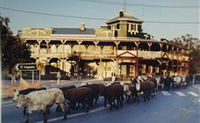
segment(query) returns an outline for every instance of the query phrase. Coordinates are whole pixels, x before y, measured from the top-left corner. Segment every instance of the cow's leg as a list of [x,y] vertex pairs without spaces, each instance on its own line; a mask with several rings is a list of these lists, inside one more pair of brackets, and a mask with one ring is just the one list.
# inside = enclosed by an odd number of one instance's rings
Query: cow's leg
[[61,103],[59,105],[61,109],[64,114],[64,118],[62,119],[66,120],[67,116],[66,105],[67,104]]
[[68,109],[68,113],[70,113],[72,106],[72,104],[69,104]]
[[156,95],[156,90],[155,89],[157,88],[153,88],[152,91],[153,92],[152,97]]
[[158,86],[156,84],[155,91],[155,97],[157,94],[158,90]]
[[29,119],[30,113],[28,113],[30,112],[26,113],[26,116],[25,123],[29,123]]
[[114,104],[116,109],[118,109],[120,101],[119,102],[119,98],[118,96],[115,100],[114,98]]
[[78,101],[74,100],[70,103],[71,109],[73,109],[74,110],[79,108],[79,106],[80,106]]
[[91,99],[92,98],[87,98],[85,101],[86,106],[87,104],[86,111],[87,112],[89,112],[91,105],[92,107],[93,102],[93,98]]
[[[61,106],[57,105],[56,110],[56,112],[59,112],[60,111],[60,107]],[[47,107],[47,109],[48,109],[48,108]]]
[[111,97],[110,99],[109,97],[108,102],[110,106],[110,110],[111,112],[113,106],[112,102],[113,104]]
[[126,99],[124,99],[124,96],[123,93],[120,97],[120,98],[122,102]]
[[[119,99],[118,103],[119,101],[119,106],[122,107],[123,105],[122,99],[120,97]],[[130,97],[130,96],[129,95],[129,97]]]
[[136,101],[139,102],[140,101],[139,98],[138,91],[136,91],[135,94]]
[[82,109],[85,109],[86,105],[86,100],[83,100],[82,105]]
[[26,111],[27,107],[24,107],[23,114],[26,115]]
[[104,97],[104,107],[108,106],[107,105],[107,97]]
[[[46,110],[47,114],[50,114],[50,106],[47,106]],[[57,109],[56,110],[57,112]]]
[[130,96],[129,95],[125,95],[126,102],[129,102],[130,98]]
[[145,103],[146,101],[146,93],[147,92],[143,91],[143,97]]
[[132,92],[131,97],[132,101],[135,102],[136,98],[135,93]]
[[44,123],[47,123],[46,111],[43,111],[44,121]]
[[151,94],[151,89],[147,91],[147,97],[145,97],[149,100],[150,100]]
[[95,103],[96,104],[99,98],[99,96],[96,96]]

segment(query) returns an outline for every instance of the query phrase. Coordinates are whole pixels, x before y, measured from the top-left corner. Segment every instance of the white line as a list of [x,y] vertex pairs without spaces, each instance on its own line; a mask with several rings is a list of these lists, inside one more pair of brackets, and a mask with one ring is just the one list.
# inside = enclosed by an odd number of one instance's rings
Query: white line
[[162,95],[168,96],[172,95],[167,91],[160,91],[164,94]]
[[16,104],[12,103],[10,104],[8,104],[2,105],[2,109],[4,107],[14,106]]
[[[79,113],[75,114],[67,115],[67,119],[70,118],[71,118],[84,115],[96,112],[106,109],[106,108],[102,106],[102,107],[97,108],[90,111],[88,113],[84,112]],[[48,122],[54,122],[52,121],[62,120],[63,118],[63,116],[59,117],[53,118],[52,119],[48,119]],[[43,121],[37,121],[39,122],[34,122],[37,123],[43,123]]]
[[199,112],[192,110],[188,108],[179,108],[182,110],[187,112],[199,114]]
[[179,91],[175,91],[175,93],[179,96],[185,96],[185,94],[183,94],[183,93]]
[[200,97],[198,101],[199,103],[200,101]]
[[198,97],[199,95],[195,93],[190,91],[189,93],[188,91],[189,94],[195,97]]
[[192,87],[198,90],[200,90],[200,87],[194,86]]
[[10,100],[11,101],[2,101],[2,104],[6,104],[14,102]]

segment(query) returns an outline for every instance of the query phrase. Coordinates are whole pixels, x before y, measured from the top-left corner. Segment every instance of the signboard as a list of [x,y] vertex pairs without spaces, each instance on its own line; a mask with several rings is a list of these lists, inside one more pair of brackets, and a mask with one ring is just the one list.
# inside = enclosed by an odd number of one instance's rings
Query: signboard
[[37,70],[39,70],[43,69],[44,66],[42,62],[37,62],[36,66]]
[[17,71],[18,70],[25,71],[30,71],[37,70],[36,65],[35,63],[18,63],[16,66]]

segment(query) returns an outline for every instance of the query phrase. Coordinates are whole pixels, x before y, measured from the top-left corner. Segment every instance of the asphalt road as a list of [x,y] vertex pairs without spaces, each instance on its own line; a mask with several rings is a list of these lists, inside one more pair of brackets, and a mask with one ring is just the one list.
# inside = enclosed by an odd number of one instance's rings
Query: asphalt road
[[[149,101],[143,102],[142,97],[139,102],[124,102],[123,107],[117,110],[114,107],[111,112],[108,107],[106,108],[103,107],[103,98],[100,99],[95,107],[92,108],[89,113],[85,113],[83,109],[80,109],[72,111],[71,114],[68,114],[68,120],[62,120],[63,117],[61,112],[59,113],[56,112],[54,106],[51,110],[51,114],[48,117],[48,122],[55,123],[62,123],[66,122],[71,123],[200,123],[200,85],[193,85],[184,89],[172,89],[169,91],[162,91],[158,92],[156,96]],[[22,123],[25,117],[22,113],[23,109],[17,109],[15,105],[12,101],[2,101],[2,123]],[[31,115],[30,122],[33,123],[43,123],[43,116],[41,112],[36,112]]]

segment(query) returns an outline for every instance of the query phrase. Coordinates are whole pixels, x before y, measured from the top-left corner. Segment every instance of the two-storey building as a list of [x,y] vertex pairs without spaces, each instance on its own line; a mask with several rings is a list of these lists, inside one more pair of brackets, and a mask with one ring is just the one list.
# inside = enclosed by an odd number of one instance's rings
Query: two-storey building
[[[58,68],[63,71],[67,72],[69,76],[84,77],[94,77],[100,79],[110,77],[114,74],[121,77],[128,78],[134,76],[150,74],[161,75],[186,75],[188,72],[188,64],[189,56],[188,49],[184,47],[175,45],[165,41],[160,41],[152,39],[150,35],[143,32],[142,27],[143,21],[133,16],[129,13],[122,11],[120,11],[118,16],[112,19],[107,21],[105,26],[101,26],[99,29],[87,28],[82,22],[80,28],[31,28],[23,29],[21,37],[30,47],[31,53],[31,57],[37,62],[41,62],[45,65],[50,65]],[[50,72],[43,69],[43,75]]]

